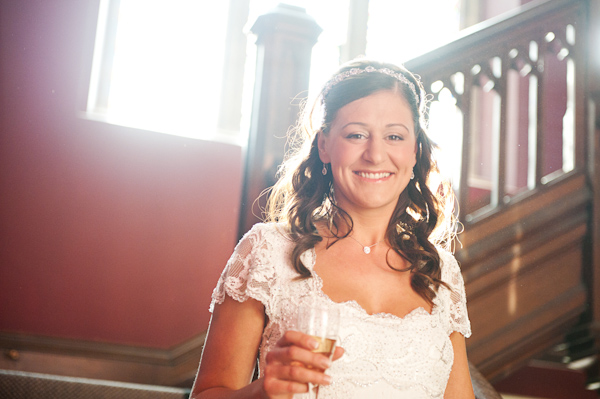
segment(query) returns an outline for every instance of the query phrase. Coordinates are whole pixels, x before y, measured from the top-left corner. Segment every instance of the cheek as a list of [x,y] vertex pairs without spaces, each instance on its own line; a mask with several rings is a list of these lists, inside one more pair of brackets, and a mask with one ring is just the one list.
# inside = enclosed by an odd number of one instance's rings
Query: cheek
[[338,142],[329,147],[327,152],[329,159],[332,164],[337,166],[346,164],[352,161],[356,156],[355,152],[353,151],[353,147],[345,145],[346,144],[342,142]]
[[413,150],[412,146],[407,146],[393,155],[394,162],[399,165],[415,167],[417,159],[417,154]]

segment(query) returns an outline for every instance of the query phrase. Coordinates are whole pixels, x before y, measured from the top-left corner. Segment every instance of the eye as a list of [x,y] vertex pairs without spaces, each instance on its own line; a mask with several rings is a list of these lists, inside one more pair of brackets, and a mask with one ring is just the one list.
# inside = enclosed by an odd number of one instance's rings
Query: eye
[[403,141],[405,139],[403,135],[394,134],[390,134],[389,136],[388,134],[388,139],[394,141]]
[[346,138],[351,139],[362,139],[366,138],[366,134],[361,132],[355,132],[347,134]]

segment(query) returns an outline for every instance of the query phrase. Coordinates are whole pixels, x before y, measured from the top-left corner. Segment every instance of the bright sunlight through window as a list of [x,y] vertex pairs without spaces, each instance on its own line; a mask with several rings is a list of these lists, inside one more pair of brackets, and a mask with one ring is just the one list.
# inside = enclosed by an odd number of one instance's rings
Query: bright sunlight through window
[[430,0],[408,1],[384,0],[369,0],[369,17],[367,41],[367,56],[388,61],[399,64],[433,49],[448,42],[459,31],[460,21],[460,0]]
[[[219,109],[229,1],[202,2],[195,0],[101,0],[100,17],[88,107],[88,114],[110,123],[193,138],[214,139],[219,136],[217,121]],[[444,43],[453,34],[458,31],[459,15],[459,0],[421,0],[417,2],[401,2],[394,0],[370,0],[366,56],[400,63]],[[324,29],[313,49],[310,90],[314,94],[337,68],[340,61],[340,47],[346,43],[350,0],[290,0],[284,2],[304,9]],[[239,88],[244,97],[242,126],[238,139],[243,140],[249,123],[254,75],[255,38],[250,35],[246,52],[245,78],[244,87]],[[281,0],[250,0],[250,13],[246,32],[257,17],[276,6]],[[117,17],[103,24],[103,13],[108,14],[109,5],[120,4]],[[109,55],[111,62],[107,63],[101,59],[107,56],[103,39],[110,38],[111,31],[114,46]],[[298,93],[300,98],[307,97],[309,93]]]
[[[205,2],[190,0],[121,0],[119,12],[109,90],[103,117],[106,122],[183,136],[210,138],[216,131],[216,118],[218,110],[227,14],[228,1],[212,2],[208,8]],[[91,108],[92,113],[99,111]]]

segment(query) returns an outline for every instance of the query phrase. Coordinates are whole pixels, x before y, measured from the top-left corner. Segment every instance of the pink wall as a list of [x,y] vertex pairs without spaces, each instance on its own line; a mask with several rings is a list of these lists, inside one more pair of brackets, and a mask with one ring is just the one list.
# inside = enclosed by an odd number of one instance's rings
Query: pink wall
[[522,4],[522,0],[504,0],[500,1],[494,0],[482,0],[483,14],[483,20],[495,17],[503,13],[511,10],[518,7]]
[[120,343],[161,348],[169,348],[207,329],[210,294],[222,269],[236,242],[241,180],[241,147],[182,138],[88,121],[78,117],[89,67],[97,1],[21,0],[2,3],[0,20],[0,331]]

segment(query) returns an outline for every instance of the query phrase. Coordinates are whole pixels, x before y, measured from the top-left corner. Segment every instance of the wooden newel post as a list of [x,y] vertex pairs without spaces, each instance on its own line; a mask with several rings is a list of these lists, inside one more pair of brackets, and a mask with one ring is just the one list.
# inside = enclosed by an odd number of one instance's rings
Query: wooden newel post
[[258,17],[250,31],[257,36],[257,51],[255,83],[248,144],[246,154],[239,229],[239,236],[243,235],[251,226],[260,220],[261,210],[265,203],[265,197],[256,202],[262,191],[275,183],[276,172],[284,157],[287,131],[295,124],[300,110],[300,99],[305,98],[308,90],[312,48],[322,30],[315,21],[303,8],[280,4],[269,12]]
[[590,139],[587,144],[589,149],[589,159],[588,168],[593,196],[592,205],[592,217],[590,221],[591,235],[591,245],[592,279],[591,283],[593,320],[597,328],[600,328],[600,54],[596,51],[600,45],[600,0],[590,0],[588,13],[589,33],[587,45],[588,62],[587,85],[589,96],[589,130]]

